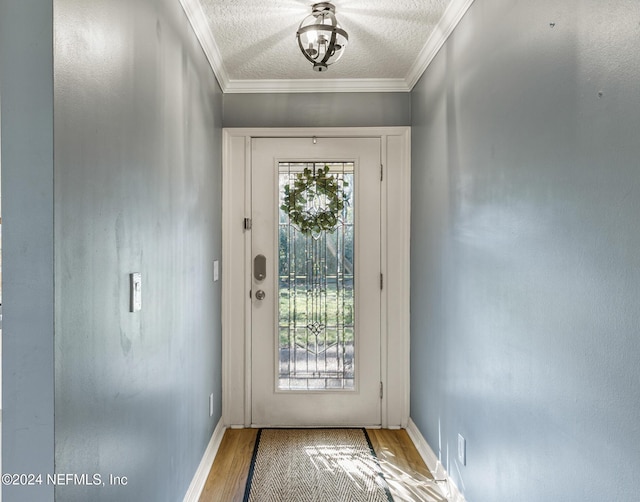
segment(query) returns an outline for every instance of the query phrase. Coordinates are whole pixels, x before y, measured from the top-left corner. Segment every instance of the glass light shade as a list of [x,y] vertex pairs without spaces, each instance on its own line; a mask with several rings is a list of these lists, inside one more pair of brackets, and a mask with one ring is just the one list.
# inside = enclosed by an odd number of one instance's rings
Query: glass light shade
[[305,57],[314,65],[313,69],[320,72],[328,70],[328,66],[338,61],[343,54],[348,42],[348,33],[340,27],[335,16],[335,7],[330,3],[324,2],[313,5],[311,14],[302,21],[296,35],[300,49]]

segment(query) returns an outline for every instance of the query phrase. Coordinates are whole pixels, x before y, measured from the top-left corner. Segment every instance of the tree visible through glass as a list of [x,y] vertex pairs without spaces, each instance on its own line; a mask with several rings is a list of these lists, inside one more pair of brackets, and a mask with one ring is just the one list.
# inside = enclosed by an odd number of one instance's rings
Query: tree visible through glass
[[[318,390],[353,389],[355,369],[354,345],[355,341],[354,246],[354,162],[306,162],[296,163],[284,162],[279,164],[279,207],[283,205],[286,185],[293,186],[297,175],[306,169],[317,170],[329,166],[329,175],[335,178],[344,194],[346,203],[338,216],[336,229],[305,235],[291,222],[287,213],[280,208],[279,215],[279,390]],[[309,199],[307,209],[311,212],[326,209],[327,200],[320,195]]]

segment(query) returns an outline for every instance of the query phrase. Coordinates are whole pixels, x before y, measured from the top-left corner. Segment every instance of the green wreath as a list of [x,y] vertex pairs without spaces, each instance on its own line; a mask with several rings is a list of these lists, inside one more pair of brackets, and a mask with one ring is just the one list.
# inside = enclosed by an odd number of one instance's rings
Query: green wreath
[[[287,213],[292,223],[304,234],[310,234],[333,230],[337,225],[339,216],[348,200],[348,196],[340,186],[336,177],[329,175],[329,165],[317,170],[314,175],[311,169],[305,168],[303,172],[297,174],[292,188],[289,184],[284,186],[284,204],[279,208]],[[321,196],[326,197],[326,203],[321,207],[310,207],[309,201]],[[342,179],[342,188],[347,187],[348,183]]]

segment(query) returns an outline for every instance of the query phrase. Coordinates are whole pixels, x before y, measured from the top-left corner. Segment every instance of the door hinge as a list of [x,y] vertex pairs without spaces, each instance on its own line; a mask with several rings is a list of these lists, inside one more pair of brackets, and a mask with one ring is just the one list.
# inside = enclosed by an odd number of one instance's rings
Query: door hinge
[[243,225],[244,230],[251,230],[252,226],[252,222],[251,218],[244,218]]
[[383,164],[380,164],[380,181],[383,181]]
[[384,281],[382,272],[380,275],[380,290],[383,290]]
[[384,383],[380,382],[380,388],[379,386],[380,391],[379,393],[381,400],[383,397],[383,384]]

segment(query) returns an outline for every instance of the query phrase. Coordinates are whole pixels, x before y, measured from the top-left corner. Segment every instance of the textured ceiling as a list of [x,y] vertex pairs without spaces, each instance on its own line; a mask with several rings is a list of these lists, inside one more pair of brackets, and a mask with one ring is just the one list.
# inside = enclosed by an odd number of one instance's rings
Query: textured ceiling
[[[317,73],[299,51],[295,36],[298,27],[303,18],[310,14],[313,0],[272,0],[268,2],[252,0],[181,0],[183,4],[192,4],[191,9],[185,8],[203,45],[208,40],[214,47],[204,52],[216,52],[214,70],[219,77],[221,72],[228,85],[238,84],[250,88],[251,82],[288,81],[292,87],[297,82],[367,79],[374,80],[395,79],[407,83],[430,43],[436,36],[445,39],[473,0],[334,0],[338,21],[349,34],[349,43],[342,58],[324,73]],[[193,20],[195,15],[202,16],[204,20]]]

